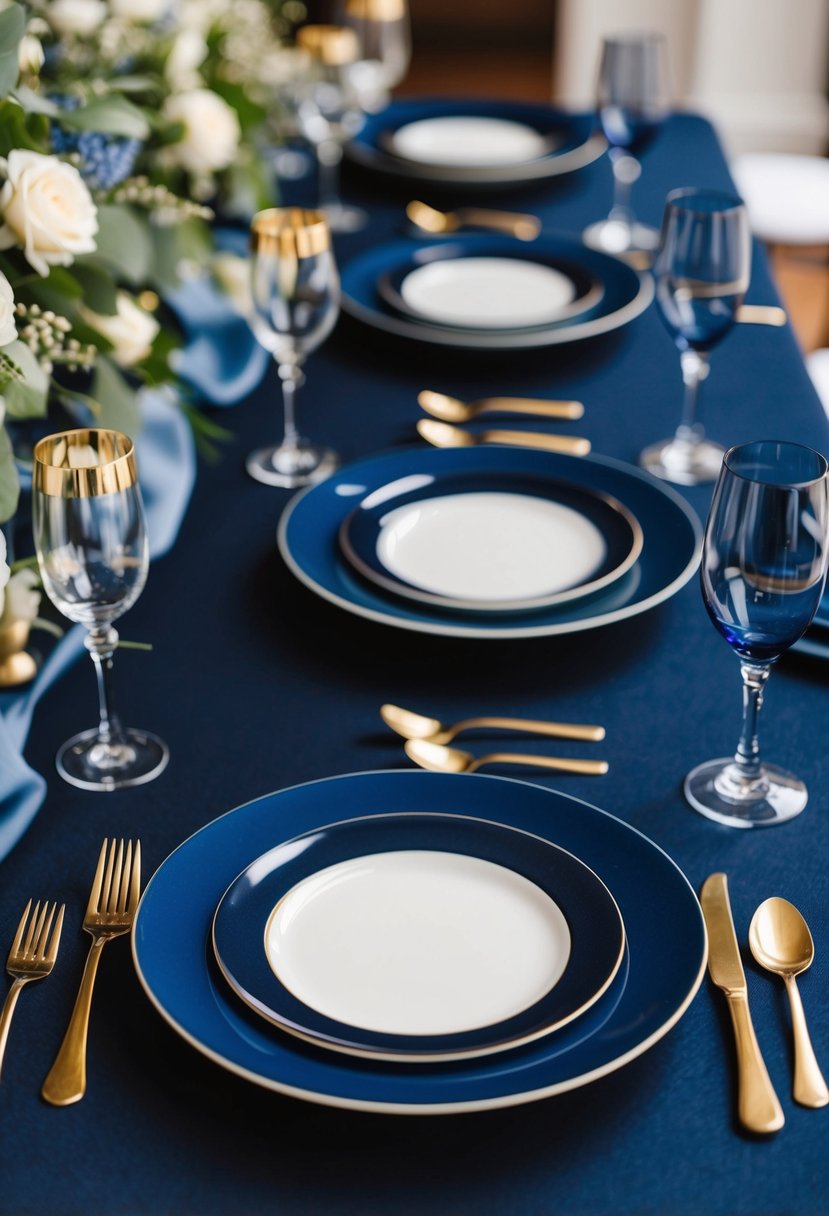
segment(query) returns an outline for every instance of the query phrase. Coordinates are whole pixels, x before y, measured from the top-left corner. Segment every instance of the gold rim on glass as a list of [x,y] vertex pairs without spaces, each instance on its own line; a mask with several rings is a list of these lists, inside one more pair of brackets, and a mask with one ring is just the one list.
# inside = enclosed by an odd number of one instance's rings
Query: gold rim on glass
[[297,45],[323,64],[330,66],[342,66],[355,62],[359,54],[359,42],[355,32],[351,27],[325,24],[313,24],[300,27],[296,35]]
[[406,14],[406,0],[347,0],[346,9],[346,14],[349,19],[361,21],[388,22],[402,20]]
[[80,428],[54,434],[41,439],[34,448],[34,464],[33,483],[34,489],[50,497],[81,498],[123,491],[137,484],[137,472],[133,441],[126,435],[113,430],[94,428]]
[[269,208],[256,213],[251,222],[251,250],[255,253],[268,253],[298,260],[321,254],[330,248],[330,237],[328,224],[322,211],[294,208]]

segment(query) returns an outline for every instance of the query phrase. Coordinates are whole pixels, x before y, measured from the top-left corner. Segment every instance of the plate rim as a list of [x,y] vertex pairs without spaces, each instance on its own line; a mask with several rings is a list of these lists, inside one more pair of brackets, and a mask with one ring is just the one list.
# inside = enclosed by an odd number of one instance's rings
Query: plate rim
[[229,1060],[219,1052],[203,1044],[166,1011],[150,987],[141,969],[136,946],[136,933],[142,906],[157,875],[169,859],[200,833],[228,815],[279,793],[365,775],[391,775],[402,770],[374,769],[335,775],[298,783],[247,801],[223,813],[199,828],[178,845],[158,867],[142,893],[130,935],[133,963],[140,983],[151,1004],[170,1027],[201,1054],[227,1071],[263,1088],[328,1107],[373,1113],[426,1116],[471,1113],[527,1104],[583,1087],[620,1069],[647,1051],[679,1022],[698,992],[705,974],[708,956],[708,934],[696,894],[687,877],[668,852],[634,826],[585,800],[518,779],[489,774],[472,774],[476,779],[525,786],[548,793],[552,792],[620,823],[663,855],[689,890],[697,907],[703,943],[702,956],[698,970],[684,999],[666,1021],[645,1039],[615,1059],[576,1077],[531,1091],[463,1102],[444,1102],[433,1104],[403,1103],[342,1097],[338,1095],[326,1094],[267,1078]]
[[[400,1052],[347,1048],[327,1038],[300,1029],[271,1017],[244,995],[237,980],[233,979],[221,958],[216,943],[216,924],[222,905],[234,886],[263,855],[250,861],[228,886],[218,903],[211,922],[211,941],[216,962],[229,985],[240,999],[264,1020],[285,1032],[318,1047],[365,1059],[407,1063],[444,1063],[492,1056],[532,1043],[568,1025],[592,1007],[609,989],[622,966],[627,946],[627,937],[623,916],[613,893],[602,878],[590,865],[571,851],[528,830],[473,815],[450,815],[436,811],[402,811],[352,817],[323,824],[285,840],[273,848],[289,845],[307,835],[377,819],[387,820],[405,817],[441,818],[480,824],[524,836],[575,861],[608,896],[615,912],[614,922],[620,933],[619,948],[609,973],[598,988],[574,1010],[545,1027],[480,1049],[461,1049],[430,1053],[416,1051]],[[537,1005],[549,992],[532,1004]],[[402,1039],[416,1036],[399,1035]]]
[[[435,169],[448,169],[460,171],[482,172],[492,169],[497,171],[536,163],[555,153],[555,147],[549,135],[545,136],[536,128],[525,122],[499,115],[451,114],[439,114],[412,119],[396,127],[389,137],[391,147],[381,149],[399,160],[419,166],[428,170]],[[506,162],[466,162],[456,166],[451,160],[432,161],[411,157],[395,149],[393,144],[400,132],[412,126],[433,122],[458,121],[469,121],[496,122],[521,127],[535,135],[546,145],[545,149],[533,157],[523,157],[519,160]]]
[[[698,565],[701,554],[703,535],[702,524],[690,504],[669,484],[657,481],[644,471],[614,457],[591,454],[575,459],[585,462],[599,463],[626,473],[657,488],[671,500],[685,516],[695,537],[694,549],[686,565],[669,584],[645,599],[589,618],[590,623],[586,625],[584,619],[537,626],[519,625],[484,629],[481,624],[456,624],[449,622],[412,620],[359,604],[322,586],[300,566],[288,545],[287,532],[293,514],[300,502],[318,486],[310,486],[300,491],[289,500],[280,517],[277,528],[277,547],[288,568],[299,581],[314,594],[333,605],[360,617],[394,628],[431,635],[496,640],[559,636],[614,624],[641,614],[668,600],[688,582]],[[424,452],[423,448],[411,444],[408,448],[387,449],[341,467],[337,475],[341,475],[356,464],[398,456],[405,451]]]
[[[611,570],[599,578],[591,577],[587,581],[548,595],[510,602],[466,601],[454,596],[445,596],[395,578],[391,570],[385,575],[378,574],[360,556],[349,539],[349,525],[356,517],[363,503],[359,503],[342,520],[337,535],[341,551],[356,571],[373,583],[392,593],[417,602],[480,616],[496,612],[531,612],[537,609],[580,600],[613,585],[632,569],[641,554],[644,544],[644,531],[635,513],[613,495],[587,487],[577,486],[558,477],[550,479],[600,500],[614,510],[629,526],[631,534],[630,546],[623,559]],[[541,471],[533,477],[542,478]],[[538,497],[529,493],[525,497]]]

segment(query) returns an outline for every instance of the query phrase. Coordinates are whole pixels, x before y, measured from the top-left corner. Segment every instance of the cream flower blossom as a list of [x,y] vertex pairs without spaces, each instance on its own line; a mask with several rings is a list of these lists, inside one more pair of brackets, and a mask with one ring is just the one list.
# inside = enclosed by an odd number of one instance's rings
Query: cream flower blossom
[[111,315],[98,314],[86,308],[81,309],[84,319],[114,346],[110,356],[122,367],[129,368],[140,362],[148,355],[160,329],[158,321],[149,313],[138,305],[126,291],[118,291],[116,300],[117,312]]
[[241,134],[238,118],[234,109],[218,94],[207,88],[199,88],[171,95],[162,110],[164,118],[171,123],[183,123],[184,131],[181,139],[169,147],[169,152],[176,162],[192,174],[207,174],[226,168],[235,158]]
[[48,14],[50,24],[58,34],[64,35],[71,34],[87,36],[93,33],[101,24],[107,15],[107,6],[104,0],[52,0]]
[[6,560],[7,556],[7,545],[5,536],[0,530],[0,620],[4,614],[5,604],[5,590],[11,575],[11,572]]
[[97,209],[89,191],[77,169],[53,156],[18,148],[11,150],[6,160],[0,159],[0,172],[6,179],[0,194],[0,215],[4,222],[0,230],[0,250],[19,244],[33,269],[44,277],[48,275],[50,265],[70,265],[78,254],[95,251],[95,235],[98,230]]
[[[14,317],[14,298],[12,288],[8,280],[2,272],[0,272],[0,348],[7,345],[16,339],[17,333]],[[3,417],[0,413],[0,425]]]
[[33,622],[37,618],[41,600],[41,593],[38,587],[39,581],[38,573],[29,568],[23,568],[10,575],[5,590],[5,603],[0,614],[0,628],[7,627],[19,621]]
[[163,16],[169,7],[169,0],[110,0],[110,8],[115,15],[129,21],[141,23],[150,23],[156,21]]

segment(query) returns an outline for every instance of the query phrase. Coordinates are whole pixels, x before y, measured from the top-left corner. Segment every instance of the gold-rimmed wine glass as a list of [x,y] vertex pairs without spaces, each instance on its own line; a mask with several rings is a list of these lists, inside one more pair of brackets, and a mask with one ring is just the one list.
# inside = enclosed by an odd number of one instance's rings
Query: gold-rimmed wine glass
[[146,583],[149,559],[147,532],[132,439],[114,430],[87,428],[53,434],[39,441],[34,448],[33,485],[33,524],[35,548],[44,590],[63,616],[88,628],[85,644],[95,665],[99,698],[99,725],[70,738],[57,753],[57,770],[66,781],[81,788],[105,791],[146,782],[159,775],[167,765],[170,751],[162,741],[150,732],[122,726],[112,706],[110,679],[118,635],[112,624],[134,604]]
[[327,477],[338,465],[338,456],[330,449],[314,445],[300,437],[295,421],[295,395],[305,378],[302,366],[308,354],[319,346],[332,330],[339,314],[339,279],[325,216],[319,211],[290,208],[271,208],[255,214],[251,223],[251,309],[248,320],[258,341],[275,358],[281,383],[284,409],[284,428],[281,443],[256,450],[246,460],[247,471],[254,479],[269,485],[292,488],[310,484]]
[[335,19],[356,32],[359,46],[358,56],[348,71],[364,112],[377,112],[388,103],[391,90],[403,80],[408,69],[411,56],[411,30],[407,0],[339,0]]

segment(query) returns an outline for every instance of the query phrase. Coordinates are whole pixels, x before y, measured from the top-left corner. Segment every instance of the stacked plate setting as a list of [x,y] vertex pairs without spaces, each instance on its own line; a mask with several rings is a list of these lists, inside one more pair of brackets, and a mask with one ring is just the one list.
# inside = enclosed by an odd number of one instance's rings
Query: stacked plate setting
[[628,825],[578,800],[532,785],[500,778],[400,771],[354,774],[288,789],[238,808],[203,828],[167,858],[146,889],[134,926],[133,949],[138,975],[155,1006],[183,1037],[222,1066],[266,1087],[326,1104],[394,1113],[457,1113],[525,1102],[584,1084],[623,1065],[666,1033],[687,1008],[701,981],[707,952],[704,926],[693,890],[669,857]]

